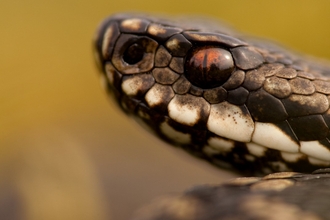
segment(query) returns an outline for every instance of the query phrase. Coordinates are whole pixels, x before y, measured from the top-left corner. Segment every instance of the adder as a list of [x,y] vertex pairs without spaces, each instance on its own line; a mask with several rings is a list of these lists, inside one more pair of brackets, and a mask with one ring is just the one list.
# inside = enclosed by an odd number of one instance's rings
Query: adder
[[199,187],[179,196],[162,200],[151,209],[143,210],[135,219],[278,219],[330,219],[330,212],[327,207],[330,203],[330,168],[330,120],[330,65],[325,62],[290,51],[271,42],[249,37],[213,21],[181,18],[172,19],[135,14],[116,14],[105,19],[99,27],[94,40],[95,55],[101,74],[103,85],[110,96],[126,114],[132,117],[152,133],[165,141],[213,164],[220,167],[233,170],[249,176],[267,174],[269,176],[239,178],[218,186]]

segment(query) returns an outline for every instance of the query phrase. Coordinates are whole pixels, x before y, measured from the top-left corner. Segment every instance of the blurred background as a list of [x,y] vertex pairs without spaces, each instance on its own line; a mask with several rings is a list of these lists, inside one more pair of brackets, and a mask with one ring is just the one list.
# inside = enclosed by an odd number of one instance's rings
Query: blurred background
[[188,155],[163,143],[142,130],[111,105],[100,86],[92,52],[92,38],[97,25],[105,17],[110,14],[123,11],[140,11],[173,15],[178,14],[192,14],[205,15],[221,19],[243,32],[273,39],[296,50],[316,56],[330,59],[330,1],[283,1],[239,1],[205,0],[197,2],[182,0],[151,1],[145,0],[103,0],[85,1],[59,0],[53,1],[31,0],[19,1],[0,0],[0,185],[0,219],[25,219],[29,220],[50,219],[91,219],[96,220],[111,219],[122,220],[127,219],[140,207],[160,195],[179,192],[193,186],[208,183],[218,183],[236,176],[227,171],[216,169],[204,162],[196,160]]

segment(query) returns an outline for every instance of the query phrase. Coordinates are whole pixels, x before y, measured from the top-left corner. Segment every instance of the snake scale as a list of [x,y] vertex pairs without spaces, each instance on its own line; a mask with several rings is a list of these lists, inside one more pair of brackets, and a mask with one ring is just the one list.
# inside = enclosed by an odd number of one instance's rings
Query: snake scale
[[[321,205],[315,206],[314,203],[326,204],[326,195],[330,196],[329,164],[330,160],[330,65],[324,62],[294,53],[271,42],[249,37],[212,21],[184,18],[169,19],[131,13],[113,15],[104,20],[97,30],[94,42],[96,59],[101,71],[102,82],[111,97],[125,113],[131,116],[145,128],[167,142],[180,147],[192,154],[215,165],[249,175],[271,174],[263,178],[255,177],[237,179],[223,185],[193,189],[180,197],[170,199],[170,204],[180,204],[176,214],[164,203],[153,211],[154,217],[137,219],[236,219],[244,215],[248,219],[267,219],[267,213],[250,212],[255,207],[260,211],[268,204],[273,207],[273,214],[279,212],[276,207],[284,206],[288,215],[278,219],[323,219],[330,216],[329,211]],[[311,204],[297,202],[297,196],[290,200],[290,195],[303,195],[299,201],[307,199],[305,193],[315,192],[310,198]],[[225,200],[226,206],[214,210],[215,204],[227,197],[232,197],[231,201]],[[288,203],[300,206],[295,209],[288,209]],[[217,210],[232,210],[220,215]],[[185,217],[179,216],[183,209],[187,212]],[[303,174],[295,172],[309,173],[320,168],[312,174]],[[206,200],[213,202],[205,206]],[[229,214],[238,213],[239,217]],[[241,202],[245,200],[255,203]]]

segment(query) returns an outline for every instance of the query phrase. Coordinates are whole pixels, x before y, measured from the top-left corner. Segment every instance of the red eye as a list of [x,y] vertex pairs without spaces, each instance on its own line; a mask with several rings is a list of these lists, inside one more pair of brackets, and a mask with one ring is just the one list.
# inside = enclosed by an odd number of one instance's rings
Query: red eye
[[193,84],[199,87],[204,88],[213,88],[221,85],[227,81],[234,69],[234,62],[232,56],[230,52],[221,48],[200,48],[193,50],[190,56],[188,56],[185,65],[185,75],[188,80]]

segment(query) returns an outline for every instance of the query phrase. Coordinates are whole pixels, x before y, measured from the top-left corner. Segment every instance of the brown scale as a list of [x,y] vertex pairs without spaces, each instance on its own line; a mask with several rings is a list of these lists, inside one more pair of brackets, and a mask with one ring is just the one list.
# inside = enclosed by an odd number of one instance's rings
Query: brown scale
[[166,47],[170,52],[172,56],[182,57],[186,56],[187,53],[192,46],[192,45],[184,36],[180,34],[177,34],[173,36],[165,43]]
[[152,74],[156,81],[161,84],[168,85],[172,85],[180,76],[180,75],[170,69],[166,67],[167,68],[155,68],[152,70]]
[[257,69],[255,70],[251,70],[247,72],[246,71],[245,78],[244,82],[242,86],[249,90],[250,91],[256,90],[262,87],[263,84],[265,80],[265,77],[263,72]]
[[184,73],[184,58],[180,57],[173,57],[169,65],[170,68],[174,71],[180,74]]
[[160,46],[157,51],[155,57],[155,67],[165,67],[169,65],[167,64],[169,64],[172,57],[170,53],[162,46]]
[[235,60],[235,63],[237,67],[243,70],[253,69],[265,62],[264,57],[257,51],[252,47],[239,47],[231,49],[231,51]]
[[232,89],[236,89],[238,87],[244,82],[245,78],[245,72],[241,70],[237,70],[233,72],[229,78],[222,86],[224,88],[228,90]]
[[214,104],[219,103],[226,100],[227,96],[227,91],[222,87],[219,87],[204,91],[203,96],[209,103]]
[[292,93],[290,84],[287,80],[274,76],[272,76],[266,79],[264,84],[263,87],[265,90],[266,91],[272,95],[278,98],[285,98],[289,96]]
[[149,105],[150,107],[156,111],[165,112],[167,112],[167,107],[169,103],[174,96],[174,92],[172,88],[170,86],[166,86],[158,84],[155,84],[153,88],[151,88],[156,90],[158,94],[161,94],[162,100],[162,102],[154,105]]
[[173,84],[173,88],[176,93],[179,94],[186,94],[189,90],[191,86],[191,83],[186,79],[184,75],[180,75],[182,76]]
[[183,29],[172,27],[168,27],[158,24],[153,23],[149,25],[147,32],[147,34],[158,40],[162,40],[167,39],[173,35],[181,32],[182,30]]

